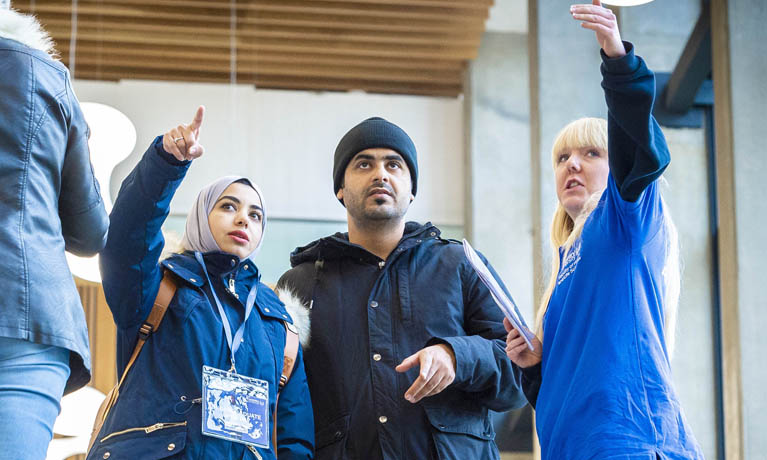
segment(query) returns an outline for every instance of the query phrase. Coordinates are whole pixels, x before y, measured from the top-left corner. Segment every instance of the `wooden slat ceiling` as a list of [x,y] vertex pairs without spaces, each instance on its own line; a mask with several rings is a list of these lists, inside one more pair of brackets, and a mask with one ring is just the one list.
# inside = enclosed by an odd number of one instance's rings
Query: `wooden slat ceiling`
[[[75,78],[102,80],[139,79],[228,83],[232,81],[232,63],[236,61],[236,82],[267,88],[315,90],[362,90],[370,92],[446,96],[456,96],[462,92],[463,74],[467,61],[475,58],[492,0],[78,0],[76,4]],[[73,16],[73,0],[12,0],[12,6],[20,11],[35,14],[55,40],[63,62],[71,67],[70,56]]]

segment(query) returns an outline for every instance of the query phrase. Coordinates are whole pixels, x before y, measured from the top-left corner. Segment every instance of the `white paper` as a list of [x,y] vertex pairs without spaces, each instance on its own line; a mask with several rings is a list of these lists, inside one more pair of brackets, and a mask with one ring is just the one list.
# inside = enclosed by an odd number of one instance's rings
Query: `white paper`
[[533,335],[526,327],[523,320],[518,316],[515,303],[504,291],[500,286],[490,271],[479,256],[466,239],[463,239],[463,244],[465,255],[483,283],[487,286],[494,300],[505,316],[518,331],[520,331],[522,336],[530,350],[535,350],[531,342]]

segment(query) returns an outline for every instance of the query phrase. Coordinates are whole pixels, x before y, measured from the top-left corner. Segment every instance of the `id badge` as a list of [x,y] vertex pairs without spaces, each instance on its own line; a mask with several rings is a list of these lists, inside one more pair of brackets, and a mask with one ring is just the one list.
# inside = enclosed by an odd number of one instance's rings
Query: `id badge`
[[267,381],[249,377],[203,365],[202,386],[203,408],[202,421],[202,434],[265,449],[270,449],[268,424],[269,402],[269,390]]

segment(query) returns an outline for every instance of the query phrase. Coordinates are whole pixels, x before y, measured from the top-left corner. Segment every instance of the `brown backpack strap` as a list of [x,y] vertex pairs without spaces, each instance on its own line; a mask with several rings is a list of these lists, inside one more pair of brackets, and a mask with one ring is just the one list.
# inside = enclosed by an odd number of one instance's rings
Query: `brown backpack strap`
[[286,342],[284,350],[283,369],[280,378],[275,404],[275,408],[273,416],[273,421],[272,442],[274,449],[275,457],[277,454],[277,409],[279,400],[280,390],[286,385],[292,374],[297,357],[299,345],[299,336],[297,331],[293,325],[287,322],[283,322],[286,329]]
[[119,390],[129,371],[139,354],[149,336],[158,330],[161,322],[174,295],[177,289],[177,285],[170,272],[165,271],[153,307],[148,316],[139,329],[139,335],[137,343],[118,383],[110,393],[111,397],[104,409],[102,416],[102,421],[105,420],[109,411],[114,404],[119,394]]

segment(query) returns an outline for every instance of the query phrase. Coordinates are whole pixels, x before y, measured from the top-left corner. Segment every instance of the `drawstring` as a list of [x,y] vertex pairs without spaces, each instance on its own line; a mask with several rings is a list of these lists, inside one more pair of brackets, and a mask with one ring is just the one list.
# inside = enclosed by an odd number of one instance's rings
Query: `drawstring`
[[315,274],[311,291],[311,299],[309,305],[310,311],[313,307],[313,304],[315,296],[317,286],[319,283],[320,278],[320,274],[324,266],[324,261],[321,257],[321,253],[318,253],[318,257],[314,264],[315,270]]

